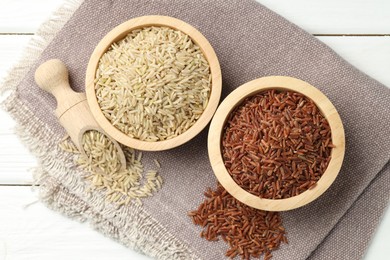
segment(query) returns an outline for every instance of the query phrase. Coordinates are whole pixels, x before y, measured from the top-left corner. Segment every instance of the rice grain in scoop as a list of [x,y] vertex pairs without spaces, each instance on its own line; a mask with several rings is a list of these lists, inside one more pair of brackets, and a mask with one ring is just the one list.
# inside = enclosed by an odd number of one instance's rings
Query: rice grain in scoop
[[179,135],[189,129],[199,118],[208,104],[211,88],[211,75],[209,65],[199,46],[193,42],[189,36],[180,31],[165,27],[147,27],[142,29],[135,30],[130,33],[122,40],[113,44],[107,52],[101,57],[96,74],[95,85],[96,96],[100,107],[106,118],[118,129],[129,136],[140,140],[153,142],[167,140]]
[[[80,153],[75,145],[67,138],[61,141],[59,145],[62,150],[72,153],[76,155],[75,160],[76,165],[85,170],[82,177],[90,182],[90,191],[99,190],[104,192],[106,199],[119,205],[126,205],[134,200],[141,204],[141,198],[146,198],[152,196],[162,188],[163,180],[156,170],[145,170],[142,161],[142,152],[138,152],[128,147],[122,146],[126,161],[126,168],[122,170],[117,149],[113,142],[104,134],[94,130],[83,133],[82,144],[85,150],[85,154]],[[161,164],[156,160],[159,169]]]

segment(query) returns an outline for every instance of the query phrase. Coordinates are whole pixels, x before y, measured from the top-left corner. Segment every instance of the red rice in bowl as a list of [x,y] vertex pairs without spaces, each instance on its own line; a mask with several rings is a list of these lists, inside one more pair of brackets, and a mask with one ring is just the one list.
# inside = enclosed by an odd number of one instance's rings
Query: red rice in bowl
[[324,173],[329,163],[333,146],[331,136],[331,130],[329,124],[313,101],[300,93],[288,91],[267,90],[247,98],[231,113],[225,126],[222,144],[222,153],[225,167],[235,182],[245,190],[261,198],[274,199],[284,199],[298,195],[307,190],[313,188]]

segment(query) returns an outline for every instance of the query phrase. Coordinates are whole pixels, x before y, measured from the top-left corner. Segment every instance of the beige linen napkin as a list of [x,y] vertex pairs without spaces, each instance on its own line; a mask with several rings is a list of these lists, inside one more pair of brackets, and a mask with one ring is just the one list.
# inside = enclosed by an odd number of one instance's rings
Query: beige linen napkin
[[87,184],[80,176],[80,170],[73,165],[72,157],[58,148],[57,144],[65,133],[51,112],[56,105],[53,97],[37,88],[33,78],[34,72],[38,65],[48,59],[59,58],[69,67],[71,84],[76,90],[83,91],[86,66],[93,49],[102,37],[115,26],[129,19],[144,15],[169,15],[186,21],[203,33],[213,46],[221,63],[223,79],[223,98],[241,84],[259,77],[273,75],[285,75],[300,78],[317,87],[328,96],[338,110],[343,120],[346,134],[347,150],[342,170],[332,187],[316,201],[302,208],[282,213],[284,224],[288,233],[289,243],[273,253],[276,259],[354,259],[362,257],[370,238],[389,200],[390,176],[388,163],[390,156],[390,90],[353,67],[342,59],[329,48],[301,29],[254,1],[249,0],[235,1],[231,0],[207,1],[184,0],[180,1],[157,0],[101,1],[85,0],[77,10],[80,1],[68,2],[67,8],[61,10],[51,22],[45,24],[38,34],[41,38],[32,42],[36,48],[30,48],[23,62],[11,72],[2,89],[11,89],[11,95],[2,105],[14,117],[19,126],[19,134],[40,162],[36,174],[42,199],[49,207],[82,221],[89,221],[94,228],[130,247],[158,259],[223,259],[227,246],[223,241],[210,243],[199,237],[200,227],[194,226],[186,214],[203,200],[203,192],[207,186],[215,186],[216,181],[208,161],[206,144],[207,128],[190,142],[178,148],[163,152],[145,153],[145,165],[149,164],[154,157],[162,163],[161,175],[166,179],[163,189],[153,197],[144,200],[143,206],[131,205],[119,208],[105,201],[102,193],[95,192],[90,195],[86,193]]

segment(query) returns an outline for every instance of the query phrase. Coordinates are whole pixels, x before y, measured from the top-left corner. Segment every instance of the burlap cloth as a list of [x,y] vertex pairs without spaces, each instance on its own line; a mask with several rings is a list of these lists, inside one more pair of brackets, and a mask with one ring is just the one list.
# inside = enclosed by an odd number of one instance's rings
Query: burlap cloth
[[198,1],[191,0],[175,1],[162,0],[100,1],[87,0],[82,3],[78,0],[68,2],[50,20],[42,26],[19,65],[12,71],[1,88],[12,93],[2,105],[18,122],[18,134],[39,160],[40,164],[35,173],[39,186],[42,201],[50,207],[71,217],[90,222],[93,227],[127,246],[158,259],[223,259],[227,246],[223,241],[209,242],[199,237],[200,227],[194,226],[186,215],[189,210],[195,209],[203,199],[203,192],[207,186],[215,186],[216,182],[208,160],[206,143],[207,129],[189,143],[173,150],[155,153],[145,153],[145,165],[149,165],[151,158],[157,158],[162,164],[161,174],[165,180],[163,188],[156,196],[144,200],[144,206],[131,205],[119,208],[104,201],[103,194],[96,192],[89,196],[85,191],[87,185],[72,162],[72,157],[58,149],[57,144],[65,133],[51,112],[56,106],[54,98],[38,89],[32,78],[36,67],[47,59],[59,58],[69,67],[71,84],[76,90],[83,91],[86,66],[91,53],[101,38],[115,26],[131,18],[144,15],[169,15],[186,21],[202,32],[214,47],[222,67],[223,83],[223,97],[241,84],[259,77],[271,75],[287,75],[302,79],[317,87],[328,96],[340,113],[346,131],[347,150],[342,170],[332,187],[316,201],[302,208],[281,214],[290,240],[274,253],[275,259],[357,259],[362,257],[372,234],[389,200],[390,176],[389,160],[390,154],[390,90],[359,71],[342,59],[329,48],[301,29],[254,1]]

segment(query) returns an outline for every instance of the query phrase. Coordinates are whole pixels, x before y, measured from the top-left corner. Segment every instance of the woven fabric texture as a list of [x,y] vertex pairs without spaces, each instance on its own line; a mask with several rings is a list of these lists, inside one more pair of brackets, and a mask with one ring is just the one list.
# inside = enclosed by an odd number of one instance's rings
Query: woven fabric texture
[[2,105],[15,118],[19,126],[19,135],[40,161],[36,174],[42,199],[49,207],[82,221],[89,221],[96,229],[130,247],[159,259],[223,259],[227,246],[223,241],[210,243],[199,237],[200,228],[192,224],[187,212],[196,208],[203,199],[203,192],[208,186],[215,187],[216,181],[209,163],[207,153],[207,128],[184,146],[164,152],[145,153],[144,163],[147,167],[153,163],[151,159],[158,159],[162,164],[161,174],[165,181],[163,189],[154,196],[144,200],[143,207],[133,204],[120,208],[105,201],[102,192],[85,193],[88,185],[80,176],[80,170],[73,163],[72,156],[60,150],[57,145],[65,133],[53,114],[47,112],[54,110],[56,105],[54,98],[37,87],[34,81],[34,73],[37,66],[48,59],[57,58],[62,60],[69,68],[71,85],[75,90],[83,91],[86,67],[91,53],[101,38],[115,26],[129,19],[144,15],[167,15],[181,19],[197,28],[210,42],[217,54],[222,68],[223,88],[222,99],[241,84],[262,76],[283,75],[299,78],[319,88],[335,105],[344,123],[347,144],[345,160],[339,176],[329,190],[316,201],[302,208],[282,213],[283,221],[288,233],[289,243],[273,253],[276,259],[355,259],[362,256],[370,238],[389,200],[390,177],[388,163],[390,156],[390,90],[348,64],[329,48],[309,34],[263,6],[251,0],[184,1],[153,0],[105,1],[85,0],[61,28],[54,30],[40,56],[25,68],[10,73],[10,78],[18,76],[18,80],[7,81],[2,88],[13,89],[10,96]]

